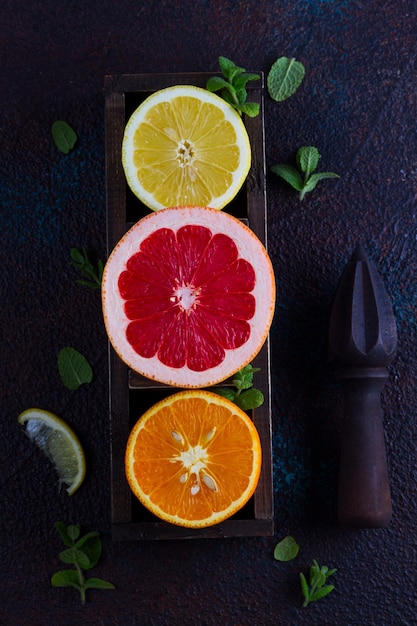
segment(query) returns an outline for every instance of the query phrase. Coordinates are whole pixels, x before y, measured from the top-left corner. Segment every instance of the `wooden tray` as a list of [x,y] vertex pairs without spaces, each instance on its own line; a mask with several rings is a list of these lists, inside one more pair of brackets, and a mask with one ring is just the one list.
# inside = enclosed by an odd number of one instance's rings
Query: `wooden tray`
[[[265,396],[265,404],[250,413],[259,433],[263,452],[262,471],[256,491],[250,501],[241,511],[221,524],[204,529],[189,529],[162,522],[145,509],[131,492],[124,475],[124,457],[126,441],[131,428],[143,412],[157,401],[179,390],[145,379],[125,366],[109,344],[109,373],[111,444],[111,483],[112,507],[111,512],[112,536],[114,540],[135,540],[267,536],[273,534],[273,499],[271,433],[270,354],[268,340],[252,365],[261,368],[254,378],[255,386],[262,390]],[[184,74],[159,74],[108,76],[105,81],[107,240],[109,254],[124,233],[139,219],[149,213],[149,209],[136,198],[127,186],[121,161],[121,146],[125,125],[132,112],[152,92],[172,85],[187,84],[204,87],[210,74],[188,73]],[[252,149],[252,165],[246,182],[237,196],[224,210],[245,221],[265,245],[267,245],[265,167],[263,109],[263,75],[259,73],[261,77],[248,92],[248,100],[261,103],[261,114],[255,118],[245,117],[244,122],[248,132]]]

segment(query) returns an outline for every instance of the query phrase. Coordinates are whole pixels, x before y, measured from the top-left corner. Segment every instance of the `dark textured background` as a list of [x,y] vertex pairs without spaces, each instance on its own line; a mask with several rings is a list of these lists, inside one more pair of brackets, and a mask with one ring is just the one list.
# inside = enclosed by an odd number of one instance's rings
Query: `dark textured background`
[[[1,86],[0,147],[1,302],[0,573],[0,623],[5,625],[236,626],[263,625],[395,626],[416,624],[416,425],[416,203],[417,185],[416,18],[414,0],[287,0],[210,1],[66,0],[3,0],[0,7],[0,82]],[[306,79],[296,95],[280,105],[266,97],[266,165],[291,160],[300,145],[316,144],[322,155],[320,167],[341,173],[340,181],[324,181],[301,205],[292,189],[268,174],[269,248],[276,272],[278,299],[272,335],[274,459],[276,534],[274,538],[134,543],[112,543],[110,536],[110,471],[106,336],[102,325],[99,294],[76,285],[76,274],[69,264],[69,248],[86,246],[94,257],[105,258],[104,75],[121,73],[216,71],[219,53],[252,71],[267,71],[279,55],[296,56],[306,67]],[[326,336],[330,303],[342,270],[358,241],[362,241],[384,280],[393,302],[398,325],[399,349],[384,391],[385,426],[393,505],[393,521],[387,530],[341,530],[335,520],[340,394],[326,359]],[[55,411],[73,425],[83,442],[89,463],[85,485],[71,498],[59,491],[50,466],[15,423],[18,413],[33,405]],[[75,590],[50,588],[49,577],[60,566],[57,556],[61,546],[52,524],[57,518],[103,532],[104,556],[94,573],[115,583],[116,591],[91,591],[87,606],[81,608]],[[338,569],[332,595],[302,610],[297,572],[307,569],[313,558]],[[87,355],[96,373],[92,384],[72,393],[62,386],[56,367],[56,352],[69,344]],[[76,149],[67,157],[56,151],[50,136],[50,125],[57,117],[71,123],[80,138]],[[271,556],[276,541],[290,532],[302,546],[297,560],[281,565]]]

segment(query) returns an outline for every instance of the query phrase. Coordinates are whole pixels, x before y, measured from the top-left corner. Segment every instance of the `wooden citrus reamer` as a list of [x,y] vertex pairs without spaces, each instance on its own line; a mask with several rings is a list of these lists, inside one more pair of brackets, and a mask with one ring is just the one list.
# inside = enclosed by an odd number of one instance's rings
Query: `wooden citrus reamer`
[[392,515],[390,486],[387,468],[383,423],[383,414],[380,397],[382,389],[388,377],[387,367],[395,355],[397,344],[397,329],[390,299],[376,269],[370,261],[362,245],[358,245],[345,268],[335,295],[329,325],[329,355],[335,366],[344,391],[345,411],[342,432],[342,445],[339,474],[338,519],[341,525],[366,528],[386,527],[390,522]]

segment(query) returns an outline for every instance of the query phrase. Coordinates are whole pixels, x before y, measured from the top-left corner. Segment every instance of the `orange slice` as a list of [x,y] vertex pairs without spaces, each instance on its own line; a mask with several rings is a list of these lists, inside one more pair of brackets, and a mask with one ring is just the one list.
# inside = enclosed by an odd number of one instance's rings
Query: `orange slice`
[[247,132],[239,114],[220,97],[202,88],[178,85],[157,91],[147,98],[134,112],[126,125],[122,147],[122,161],[127,181],[134,194],[147,206],[153,210],[179,205],[204,205],[220,209],[232,200],[241,187],[249,171],[251,160],[251,150]]
[[174,394],[154,405],[136,423],[128,439],[125,457],[126,476],[131,489],[137,498],[156,516],[173,524],[195,528],[211,526],[228,518],[244,506],[255,491],[259,478],[261,466],[261,446],[257,430],[247,414],[230,401],[212,392],[201,390],[189,390]]
[[227,213],[204,207],[173,207],[148,215],[133,226],[121,239],[111,254],[104,269],[102,288],[103,315],[108,336],[116,352],[130,368],[147,377],[167,384],[186,388],[210,386],[229,377],[254,359],[266,340],[274,313],[275,287],[272,265],[263,245],[253,232],[241,222]]

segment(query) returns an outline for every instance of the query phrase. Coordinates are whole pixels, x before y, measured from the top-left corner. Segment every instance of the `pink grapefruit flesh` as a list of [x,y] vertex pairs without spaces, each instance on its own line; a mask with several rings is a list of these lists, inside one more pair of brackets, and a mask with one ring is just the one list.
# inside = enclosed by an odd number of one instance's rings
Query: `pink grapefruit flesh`
[[150,214],[135,224],[120,240],[107,261],[103,276],[102,296],[105,325],[112,346],[123,361],[133,370],[147,377],[166,384],[187,388],[209,386],[226,379],[252,360],[264,344],[273,318],[275,299],[275,286],[272,265],[263,245],[251,230],[231,215],[206,207],[172,207]]

